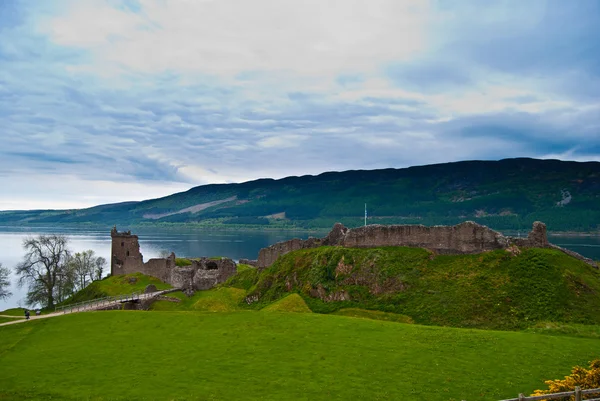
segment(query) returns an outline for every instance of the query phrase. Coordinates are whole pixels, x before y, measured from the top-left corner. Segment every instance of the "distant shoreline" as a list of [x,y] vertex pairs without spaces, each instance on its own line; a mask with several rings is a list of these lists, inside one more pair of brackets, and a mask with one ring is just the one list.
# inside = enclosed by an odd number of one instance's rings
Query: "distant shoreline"
[[[121,230],[126,229],[134,231],[140,229],[183,230],[181,229],[192,230],[229,231],[241,231],[254,232],[258,231],[281,232],[316,233],[326,233],[330,231],[332,227],[314,228],[305,228],[289,226],[235,225],[208,225],[189,223],[172,223],[170,224],[117,224],[117,228]],[[24,224],[14,225],[0,225],[0,231],[5,228],[40,229],[48,230],[55,229],[81,229],[106,230],[108,234],[113,225],[76,223],[77,224],[36,225],[28,225]],[[552,231],[548,230],[548,236],[577,237],[595,237],[600,236],[600,231],[590,232],[564,231]],[[515,236],[520,232],[521,236],[527,236],[529,230],[517,231],[510,229],[506,230],[489,227],[507,236]]]

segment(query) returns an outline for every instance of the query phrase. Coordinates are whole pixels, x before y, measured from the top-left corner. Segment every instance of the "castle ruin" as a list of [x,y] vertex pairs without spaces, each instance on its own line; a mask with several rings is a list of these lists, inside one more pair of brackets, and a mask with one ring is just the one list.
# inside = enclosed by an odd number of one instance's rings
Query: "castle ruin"
[[204,257],[190,260],[191,265],[181,267],[176,265],[176,257],[173,252],[168,258],[154,258],[144,262],[140,249],[137,235],[132,235],[130,231],[118,232],[115,226],[111,231],[112,244],[111,255],[111,275],[121,275],[139,272],[159,279],[189,293],[194,291],[210,289],[220,283],[224,282],[237,272],[235,261],[227,258],[212,259]]
[[[294,239],[277,243],[260,250],[257,260],[242,259],[240,262],[262,269],[269,267],[281,256],[296,250],[328,246],[339,246],[353,248],[367,248],[391,246],[399,246],[425,248],[439,254],[473,254],[502,249],[509,250],[517,248],[551,248],[559,250],[598,268],[595,262],[576,253],[549,243],[545,223],[535,222],[527,238],[518,238],[506,236],[487,227],[470,221],[453,226],[393,225],[372,225],[350,229],[337,222],[325,238]],[[139,249],[138,237],[130,232],[117,232],[116,227],[111,231],[112,243],[111,274],[118,275],[138,272],[155,277],[187,292],[209,289],[223,282],[236,273],[236,262],[227,258],[213,259],[205,258],[191,259],[191,266],[177,267],[174,252],[167,258],[151,259],[145,263]]]
[[517,238],[505,236],[500,233],[470,220],[454,226],[438,226],[428,227],[421,225],[372,225],[351,229],[346,228],[341,223],[336,223],[330,233],[324,238],[310,238],[306,240],[297,239],[281,242],[260,250],[256,264],[259,269],[264,269],[272,265],[278,257],[292,251],[323,246],[339,246],[355,248],[366,248],[392,246],[418,247],[428,249],[439,254],[472,254],[515,247],[521,247],[552,248],[560,250],[597,268],[595,262],[576,253],[549,243],[547,237],[547,229],[545,224],[541,222],[535,222],[531,231],[526,238]]

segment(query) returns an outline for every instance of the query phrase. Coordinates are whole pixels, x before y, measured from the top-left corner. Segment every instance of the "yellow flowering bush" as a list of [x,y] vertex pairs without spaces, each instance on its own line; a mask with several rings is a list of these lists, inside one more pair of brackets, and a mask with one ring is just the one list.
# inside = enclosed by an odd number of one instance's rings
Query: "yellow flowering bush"
[[[589,370],[583,367],[577,366],[573,368],[570,376],[565,376],[565,380],[551,380],[545,381],[549,388],[548,390],[537,390],[531,395],[535,396],[547,394],[571,391],[574,391],[576,386],[579,386],[582,390],[585,389],[600,388],[600,359],[594,359],[590,364]],[[587,395],[587,398],[593,398],[598,397],[598,394]],[[571,400],[575,400],[574,395],[568,399]]]

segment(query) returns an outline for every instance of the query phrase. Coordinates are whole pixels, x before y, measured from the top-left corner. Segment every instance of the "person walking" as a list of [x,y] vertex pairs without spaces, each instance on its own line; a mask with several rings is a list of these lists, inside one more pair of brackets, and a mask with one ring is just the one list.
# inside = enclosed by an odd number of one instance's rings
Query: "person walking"
[[26,320],[29,320],[30,316],[30,314],[29,310],[25,310],[25,316]]

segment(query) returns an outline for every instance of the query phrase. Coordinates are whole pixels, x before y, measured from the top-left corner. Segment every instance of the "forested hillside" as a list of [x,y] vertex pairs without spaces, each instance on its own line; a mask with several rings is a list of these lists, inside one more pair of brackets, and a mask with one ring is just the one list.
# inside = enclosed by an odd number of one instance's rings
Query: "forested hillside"
[[262,179],[238,184],[205,185],[159,199],[99,206],[87,209],[62,211],[0,212],[0,224],[54,224],[85,223],[113,225],[192,223],[209,226],[257,226],[315,228],[329,228],[337,221],[351,227],[363,224],[364,204],[368,204],[369,224],[455,224],[465,220],[472,220],[496,229],[529,229],[533,221],[540,220],[546,223],[550,231],[598,231],[600,226],[600,162],[569,162],[554,160],[508,159],[499,161],[469,161],[396,169],[329,172],[314,176],[290,177],[278,180]]

